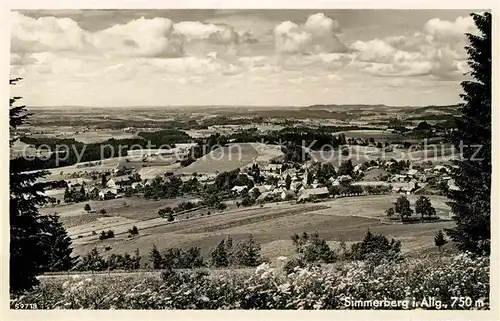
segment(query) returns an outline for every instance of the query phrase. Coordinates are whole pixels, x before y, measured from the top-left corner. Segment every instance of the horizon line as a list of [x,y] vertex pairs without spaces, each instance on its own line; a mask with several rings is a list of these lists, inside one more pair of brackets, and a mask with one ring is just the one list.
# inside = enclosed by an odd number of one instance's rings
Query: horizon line
[[160,105],[142,106],[138,105],[128,106],[119,105],[113,106],[95,106],[73,105],[58,105],[36,106],[37,105],[26,106],[26,108],[86,108],[90,109],[95,108],[133,108],[131,109],[140,108],[244,108],[248,107],[255,108],[278,108],[282,107],[293,108],[322,107],[320,106],[336,106],[340,107],[347,106],[373,107],[404,108],[440,107],[457,107],[462,103],[458,102],[453,104],[441,104],[419,105],[397,105],[375,104],[359,104],[355,103],[345,104],[320,104],[322,103],[307,105]]

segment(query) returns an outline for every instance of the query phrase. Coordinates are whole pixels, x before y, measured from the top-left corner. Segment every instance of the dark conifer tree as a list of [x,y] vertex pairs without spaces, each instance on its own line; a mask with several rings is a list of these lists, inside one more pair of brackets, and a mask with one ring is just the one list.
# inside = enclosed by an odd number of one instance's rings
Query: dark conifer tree
[[491,30],[491,13],[471,14],[479,31],[479,34],[466,34],[470,44],[466,48],[469,57],[468,62],[473,80],[461,82],[464,93],[460,97],[465,101],[461,107],[461,117],[456,120],[457,129],[451,135],[452,144],[462,152],[460,160],[455,161],[457,168],[453,169],[452,176],[460,190],[450,192],[449,196],[452,200],[451,206],[456,218],[456,227],[446,232],[459,249],[479,254],[490,254],[490,249],[491,159]]
[[154,244],[149,254],[149,260],[154,270],[155,269],[160,269],[164,268],[165,264],[165,261],[163,257],[155,245]]
[[48,271],[52,272],[61,271],[67,271],[72,269],[75,265],[78,258],[72,256],[71,240],[59,219],[59,217],[55,215],[51,216],[44,216],[40,217],[42,234],[40,247],[42,251],[45,263],[42,266],[42,271]]
[[[41,217],[38,210],[39,206],[47,204],[49,199],[44,193],[45,189],[51,186],[51,182],[36,182],[41,178],[45,177],[48,173],[47,171],[26,172],[26,167],[30,163],[21,157],[11,157],[9,178],[10,196],[10,260],[9,264],[10,284],[10,293],[16,293],[29,290],[38,283],[36,276],[49,266],[48,259],[44,250],[49,247],[62,246],[51,254],[55,255],[62,254],[62,258],[52,256],[50,262],[66,262],[70,242],[63,241],[56,244],[46,243],[65,238],[55,226],[59,226],[51,217]],[[19,138],[16,131],[19,126],[25,123],[27,119],[31,114],[26,111],[26,106],[14,106],[21,97],[12,97],[10,101],[10,108],[9,112],[10,146]],[[47,230],[53,230],[57,230],[56,237],[47,237]],[[10,79],[10,85],[15,85],[21,78]],[[58,263],[57,266],[63,266],[68,263]]]

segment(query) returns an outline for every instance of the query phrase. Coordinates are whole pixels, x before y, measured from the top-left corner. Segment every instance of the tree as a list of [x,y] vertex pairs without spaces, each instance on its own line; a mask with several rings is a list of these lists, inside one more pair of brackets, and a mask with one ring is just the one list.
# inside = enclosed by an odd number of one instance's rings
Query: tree
[[466,33],[470,44],[466,48],[468,55],[468,64],[471,69],[470,74],[474,80],[461,82],[464,93],[459,96],[466,102],[461,105],[460,118],[456,120],[456,130],[452,132],[450,141],[461,151],[460,159],[453,161],[457,168],[452,168],[451,175],[460,191],[453,191],[448,195],[452,199],[451,207],[456,219],[456,227],[446,230],[447,233],[460,250],[486,255],[490,253],[491,223],[490,219],[491,175],[491,107],[491,71],[492,67],[491,50],[491,14],[487,12],[483,14],[471,14],[479,31],[478,35]]
[[287,190],[290,190],[291,185],[292,181],[292,179],[290,175],[288,173],[285,179],[286,187]]
[[81,260],[77,266],[77,270],[84,271],[101,271],[107,269],[107,264],[98,251],[97,248],[93,248],[91,251],[81,258]]
[[72,200],[73,202],[73,198],[71,193],[68,187],[65,188],[64,197],[64,201],[67,203],[71,202]]
[[68,235],[62,224],[59,220],[59,216],[45,216],[40,218],[43,220],[42,229],[42,235],[41,250],[45,259],[45,261],[41,268],[44,272],[47,271],[53,272],[60,271],[67,271],[74,267],[77,259],[77,257],[72,257],[71,239]]
[[394,208],[390,208],[385,211],[385,212],[388,217],[393,217],[395,213]]
[[80,190],[81,197],[84,198],[86,197],[86,191],[83,184],[82,183]]
[[[22,157],[11,157],[9,167],[9,173],[10,215],[9,220],[10,224],[9,273],[9,285],[11,294],[29,290],[38,283],[36,276],[42,272],[49,264],[44,256],[44,250],[53,245],[46,242],[51,242],[55,239],[44,237],[45,230],[49,230],[51,226],[46,224],[56,223],[40,216],[38,208],[48,203],[48,198],[43,192],[51,186],[51,182],[39,182],[39,179],[43,178],[49,173],[45,170],[26,172],[27,168],[31,168],[33,162]],[[16,102],[22,97],[10,97],[9,122],[10,137],[9,147],[19,138],[17,128],[24,123],[31,114],[27,113],[26,106],[15,106]],[[10,79],[10,85],[15,85],[21,78]],[[61,251],[62,243],[55,247]]]
[[106,209],[101,209],[100,212],[100,214],[104,215],[108,214],[107,213]]
[[394,259],[398,257],[401,250],[401,242],[394,239],[389,240],[388,238],[381,234],[377,235],[374,235],[368,230],[365,236],[362,241],[351,245],[350,257],[355,260],[364,260],[375,254],[379,257],[383,256],[382,257],[390,259]]
[[233,254],[235,262],[240,265],[253,267],[257,266],[262,263],[262,258],[260,253],[261,247],[259,243],[255,241],[250,234],[249,240],[238,243],[236,247],[235,253]]
[[397,200],[395,206],[395,211],[401,218],[403,220],[406,218],[410,217],[413,211],[410,207],[410,203],[406,196],[400,196]]
[[203,267],[205,264],[203,260],[203,258],[201,254],[201,249],[197,247],[192,247],[182,253],[182,264],[181,264],[183,268],[196,268]]
[[306,183],[307,185],[311,185],[313,182],[313,176],[312,172],[308,171],[307,172],[306,179]]
[[139,230],[138,229],[135,225],[130,229],[128,231],[130,235],[130,236],[134,236],[139,234]]
[[91,211],[91,208],[89,204],[85,204],[84,209],[87,213]]
[[434,216],[436,212],[428,198],[424,196],[420,196],[417,200],[415,204],[415,211],[416,213],[421,215],[423,221],[424,216],[428,216],[429,217]]
[[341,166],[340,164],[339,169],[338,171],[339,175],[352,175],[352,174],[354,170],[354,165],[353,167],[352,162],[350,159],[346,161],[342,161]]
[[157,246],[153,244],[153,246],[149,254],[149,260],[152,265],[153,269],[160,269],[164,268],[165,264],[165,261],[163,257],[156,247]]
[[216,247],[211,253],[211,265],[215,267],[227,267],[229,264],[229,260],[227,250],[226,252],[225,240],[221,240]]
[[437,234],[435,235],[434,240],[435,244],[438,248],[440,253],[441,253],[441,247],[447,243],[447,241],[444,236],[444,233],[441,231],[443,230],[439,230]]
[[102,175],[101,178],[101,185],[102,187],[106,187],[107,183],[106,175]]
[[296,252],[301,254],[304,261],[309,262],[321,262],[330,263],[334,262],[337,258],[337,256],[333,250],[327,244],[325,239],[320,238],[318,233],[316,232],[310,235],[304,232],[301,237],[296,234],[292,235],[292,240],[296,248]]
[[170,222],[174,221],[175,219],[172,213],[168,213],[167,216],[167,221]]

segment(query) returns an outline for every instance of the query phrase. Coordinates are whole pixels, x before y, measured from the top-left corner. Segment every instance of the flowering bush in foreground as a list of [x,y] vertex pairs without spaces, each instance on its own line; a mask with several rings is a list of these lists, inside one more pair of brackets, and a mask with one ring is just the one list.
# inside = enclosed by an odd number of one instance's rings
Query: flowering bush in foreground
[[[431,297],[447,305],[440,308],[459,309],[489,308],[489,258],[473,258],[465,254],[455,256],[445,257],[441,260],[421,259],[406,259],[399,262],[385,263],[377,265],[359,261],[320,267],[295,268],[293,272],[288,274],[281,268],[271,268],[266,262],[249,274],[231,272],[207,274],[196,270],[180,272],[173,271],[161,279],[157,277],[144,277],[139,279],[125,276],[98,276],[103,279],[96,281],[97,276],[92,278],[72,277],[63,280],[42,282],[41,286],[33,292],[11,299],[11,307],[20,304],[34,304],[40,309],[307,309],[337,309],[364,308],[345,305],[347,300],[393,300],[420,301]],[[474,302],[481,300],[485,305],[460,305],[455,299],[468,297]],[[391,308],[404,309],[404,305]],[[416,308],[410,304],[407,308]],[[377,307],[382,310],[388,307]]]

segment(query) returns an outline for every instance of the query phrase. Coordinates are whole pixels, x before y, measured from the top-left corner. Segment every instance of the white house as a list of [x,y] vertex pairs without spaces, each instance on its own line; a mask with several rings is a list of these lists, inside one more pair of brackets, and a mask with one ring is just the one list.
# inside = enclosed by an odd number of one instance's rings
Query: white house
[[456,191],[460,191],[460,189],[456,184],[454,179],[451,179],[447,181],[447,185],[449,190]]
[[443,170],[446,170],[444,171],[449,172],[449,170],[446,166],[440,165],[436,165],[433,169],[434,172],[439,172]]
[[142,184],[139,182],[135,182],[131,184],[131,186],[133,189],[137,189],[142,187]]
[[235,186],[230,190],[235,193],[239,194],[244,190],[249,188],[245,185],[243,185],[239,186],[237,185]]
[[344,182],[348,182],[352,181],[352,177],[349,175],[342,175],[338,177],[338,181],[344,183]]

